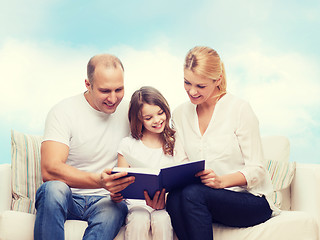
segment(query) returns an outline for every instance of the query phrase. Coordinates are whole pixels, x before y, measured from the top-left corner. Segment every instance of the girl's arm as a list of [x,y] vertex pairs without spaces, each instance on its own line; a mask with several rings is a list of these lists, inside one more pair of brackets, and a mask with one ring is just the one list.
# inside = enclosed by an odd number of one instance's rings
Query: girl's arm
[[127,163],[127,162],[123,155],[119,153],[118,154],[118,162],[117,166],[120,167],[127,167],[127,168],[131,166]]

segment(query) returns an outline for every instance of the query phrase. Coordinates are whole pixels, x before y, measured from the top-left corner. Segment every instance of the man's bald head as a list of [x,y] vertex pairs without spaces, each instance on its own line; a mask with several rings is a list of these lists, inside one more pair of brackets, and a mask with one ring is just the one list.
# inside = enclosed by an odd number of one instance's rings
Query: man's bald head
[[89,61],[87,65],[87,76],[89,81],[91,85],[93,85],[94,79],[94,74],[96,67],[105,67],[106,69],[109,68],[121,68],[123,72],[124,70],[123,65],[119,58],[116,57],[116,56],[108,54],[100,54],[92,57]]

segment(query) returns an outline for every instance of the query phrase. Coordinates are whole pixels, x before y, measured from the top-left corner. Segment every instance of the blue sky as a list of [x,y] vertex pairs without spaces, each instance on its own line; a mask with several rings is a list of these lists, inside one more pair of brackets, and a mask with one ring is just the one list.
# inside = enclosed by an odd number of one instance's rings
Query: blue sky
[[0,65],[2,89],[0,97],[0,163],[10,163],[10,128],[30,134],[42,134],[46,114],[55,103],[66,97],[74,95],[85,90],[86,65],[89,58],[97,53],[108,52],[120,57],[125,66],[126,98],[129,99],[132,92],[142,85],[151,85],[160,89],[168,100],[172,109],[181,103],[188,100],[183,88],[183,77],[182,66],[184,57],[187,51],[196,45],[210,46],[219,52],[225,64],[228,82],[228,91],[249,101],[258,116],[262,135],[284,135],[289,138],[291,145],[291,161],[320,164],[320,81],[320,2],[316,0],[311,1],[283,0],[274,1],[249,0],[149,1],[145,0],[129,1],[96,1],[28,0],[22,1],[14,0],[8,1],[0,0]]

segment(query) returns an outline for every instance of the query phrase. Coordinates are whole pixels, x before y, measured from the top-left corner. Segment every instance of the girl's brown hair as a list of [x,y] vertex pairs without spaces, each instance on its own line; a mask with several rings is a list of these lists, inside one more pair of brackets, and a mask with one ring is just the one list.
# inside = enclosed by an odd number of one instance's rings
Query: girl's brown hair
[[227,82],[226,81],[226,75],[224,65],[219,56],[217,52],[213,49],[209,47],[201,46],[196,46],[189,51],[185,57],[184,68],[190,70],[194,73],[199,75],[213,80],[217,80],[221,77],[221,82],[218,88],[220,92],[219,94],[220,96],[226,93]]
[[145,86],[134,92],[131,98],[128,115],[130,124],[131,133],[132,137],[138,140],[142,138],[144,129],[142,113],[141,112],[144,103],[152,105],[156,105],[160,107],[164,111],[166,115],[166,119],[164,131],[161,134],[162,139],[163,143],[163,149],[164,153],[169,155],[173,155],[173,152],[175,140],[174,135],[175,131],[170,127],[170,120],[171,116],[170,109],[168,103],[161,93],[156,89],[152,87]]

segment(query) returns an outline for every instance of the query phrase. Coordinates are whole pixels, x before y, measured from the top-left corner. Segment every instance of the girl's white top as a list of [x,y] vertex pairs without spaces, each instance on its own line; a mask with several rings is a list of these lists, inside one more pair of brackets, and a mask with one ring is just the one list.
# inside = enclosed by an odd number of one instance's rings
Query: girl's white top
[[[165,166],[172,165],[174,162],[172,156],[164,154],[163,149],[161,148],[151,148],[146,146],[141,140],[137,140],[130,136],[131,137],[125,137],[120,143],[118,149],[118,153],[124,156],[130,167],[148,168],[153,169],[159,169]],[[153,209],[149,207],[145,204],[145,200],[126,200],[129,204],[129,209],[137,205],[141,206],[145,206],[149,211],[153,211]]]

